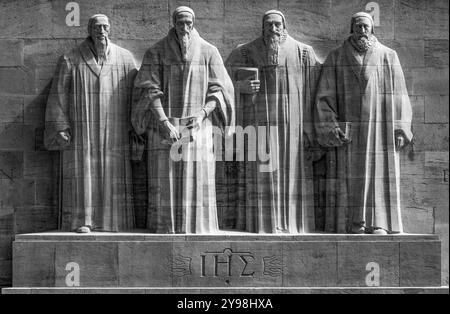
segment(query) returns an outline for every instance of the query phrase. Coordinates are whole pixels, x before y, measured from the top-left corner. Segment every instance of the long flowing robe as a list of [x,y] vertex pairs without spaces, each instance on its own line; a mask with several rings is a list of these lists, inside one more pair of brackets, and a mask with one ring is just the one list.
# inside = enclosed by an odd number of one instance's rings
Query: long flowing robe
[[[314,231],[314,206],[312,172],[312,160],[307,158],[303,145],[306,136],[309,143],[314,143],[312,111],[317,80],[317,73],[320,66],[312,47],[301,43],[287,35],[285,40],[281,42],[278,54],[278,65],[270,65],[267,56],[267,49],[262,37],[234,49],[226,62],[236,83],[236,74],[240,67],[255,67],[259,69],[260,91],[254,98],[252,96],[236,93],[237,101],[239,107],[238,122],[243,128],[254,127],[257,134],[256,149],[269,153],[269,161],[259,153],[255,161],[247,155],[253,151],[252,143],[246,142],[245,163],[239,167],[238,176],[239,185],[236,228],[250,232],[265,233],[306,233]],[[265,136],[260,136],[261,132],[266,132]]]
[[351,231],[352,227],[382,228],[392,232],[402,232],[400,192],[400,176],[399,153],[395,146],[396,134],[401,133],[410,142],[413,136],[411,130],[412,111],[405,83],[404,75],[396,52],[384,46],[376,40],[364,57],[360,57],[348,39],[342,46],[331,53],[324,64],[317,92],[317,133],[319,143],[328,147],[332,130],[338,125],[343,131],[347,122],[350,127],[350,144],[330,149],[327,158],[327,205],[325,227],[325,231],[343,233]]
[[[78,46],[63,56],[59,61],[47,104],[46,115],[45,145],[50,150],[62,150],[62,213],[61,230],[72,231],[81,226],[90,226],[92,230],[109,231],[120,231],[132,229],[134,222],[130,160],[129,155],[130,110],[132,86],[137,70],[133,58],[130,52],[109,42],[106,59],[102,65],[98,64],[94,55],[93,41],[89,38]],[[58,133],[65,130],[71,134],[70,144],[65,145],[57,141]]]
[[[186,59],[184,62],[175,30],[171,29],[168,35],[149,49],[144,56],[143,64],[135,80],[136,93],[138,101],[134,102],[132,117],[133,126],[138,134],[147,133],[149,197],[147,225],[150,230],[154,230],[158,233],[184,233],[211,234],[219,232],[216,201],[214,136],[220,137],[223,133],[217,134],[215,127],[220,128],[226,137],[233,132],[234,118],[234,89],[218,50],[199,36],[194,28],[191,34],[191,42]],[[160,97],[164,112],[168,118],[185,118],[193,116],[204,109],[209,113],[196,133],[193,141],[182,144],[182,160],[173,159],[170,152],[172,147],[163,142],[164,136],[160,127],[159,117],[151,110],[152,102]],[[214,108],[204,108],[212,98],[218,105]]]

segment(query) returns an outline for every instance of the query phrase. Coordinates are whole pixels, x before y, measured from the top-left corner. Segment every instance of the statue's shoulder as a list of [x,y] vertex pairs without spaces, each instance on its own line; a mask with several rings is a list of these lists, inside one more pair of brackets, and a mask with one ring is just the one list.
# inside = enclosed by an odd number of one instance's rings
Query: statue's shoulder
[[386,57],[390,58],[394,58],[397,54],[397,52],[393,49],[387,46],[386,46],[380,42],[377,42],[377,46],[379,53],[381,53],[385,55]]

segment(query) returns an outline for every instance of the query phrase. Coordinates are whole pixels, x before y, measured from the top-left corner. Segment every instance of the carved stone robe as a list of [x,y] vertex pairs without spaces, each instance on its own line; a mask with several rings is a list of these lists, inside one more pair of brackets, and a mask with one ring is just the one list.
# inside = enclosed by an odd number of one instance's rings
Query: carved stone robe
[[326,231],[343,233],[351,230],[352,226],[377,227],[393,232],[403,232],[401,214],[399,153],[395,146],[395,134],[400,131],[409,142],[413,136],[411,130],[412,111],[405,83],[404,75],[396,52],[376,41],[363,57],[359,55],[348,39],[342,46],[331,53],[324,64],[317,93],[317,132],[319,143],[328,147],[330,131],[339,125],[344,132],[344,122],[349,122],[351,129],[351,144],[331,149],[328,153],[327,205],[325,227]]
[[312,111],[319,66],[313,48],[297,41],[287,35],[280,45],[277,57],[279,64],[273,64],[269,61],[267,49],[262,37],[236,48],[225,62],[235,80],[238,67],[254,67],[259,69],[260,92],[254,97],[236,92],[238,111],[238,123],[245,128],[250,126],[257,130],[257,141],[254,147],[270,154],[269,162],[258,153],[254,162],[249,155],[252,146],[246,145],[245,162],[240,164],[238,175],[239,184],[236,228],[250,232],[265,233],[306,233],[314,231],[314,205],[312,171],[312,160],[307,158],[303,145],[306,136],[308,143],[314,142]]
[[[91,226],[92,230],[111,231],[121,231],[133,228],[134,219],[132,196],[131,168],[129,154],[130,111],[132,84],[137,71],[133,57],[130,52],[109,42],[106,60],[101,67],[94,58],[93,41],[89,38],[60,59],[47,103],[46,114],[45,146],[51,150],[62,150],[62,221],[61,229],[67,231],[72,231],[81,226]],[[58,132],[67,130],[72,138],[68,145],[63,145],[57,141]]]
[[[218,50],[199,36],[198,32],[194,29],[191,34],[191,44],[184,62],[175,30],[171,29],[168,35],[148,50],[144,57],[143,64],[135,80],[136,95],[139,95],[133,107],[132,122],[137,134],[147,133],[148,181],[148,212],[147,225],[149,229],[161,233],[180,233],[213,234],[218,232],[215,179],[215,162],[213,133],[215,125],[227,134],[232,132],[234,121],[234,89]],[[151,104],[155,98],[160,98],[164,112],[168,118],[188,118],[205,109],[208,114],[201,127],[195,134],[194,140],[183,144],[180,148],[182,155],[180,160],[171,156],[172,147],[164,143],[164,139],[158,118],[151,108]],[[205,108],[206,104],[210,99],[215,99],[218,105],[214,108]]]

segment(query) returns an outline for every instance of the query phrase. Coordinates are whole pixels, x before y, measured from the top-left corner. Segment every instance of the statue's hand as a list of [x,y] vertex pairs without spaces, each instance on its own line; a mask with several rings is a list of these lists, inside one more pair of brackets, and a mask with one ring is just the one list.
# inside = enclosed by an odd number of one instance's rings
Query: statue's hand
[[62,147],[66,146],[70,143],[71,139],[70,133],[67,131],[62,131],[60,132],[59,132],[56,139],[59,146],[60,145]]
[[247,80],[243,81],[238,81],[237,83],[240,93],[245,94],[255,94],[259,92],[260,88],[260,81],[258,80]]
[[177,129],[167,120],[166,119],[163,123],[162,121],[162,128],[164,132],[164,135],[167,140],[172,143],[174,143],[181,138],[181,137]]
[[405,145],[406,144],[406,140],[404,136],[400,133],[396,135],[396,148],[397,150],[401,150]]
[[191,121],[185,126],[189,129],[193,129],[196,131],[200,129],[203,122],[206,117],[206,113],[204,110],[200,110],[199,112],[192,116]]
[[330,136],[329,145],[327,146],[331,147],[339,147],[344,145],[350,143],[350,139],[348,139],[345,135],[345,134],[340,128],[336,127],[334,130],[333,128],[332,135]]

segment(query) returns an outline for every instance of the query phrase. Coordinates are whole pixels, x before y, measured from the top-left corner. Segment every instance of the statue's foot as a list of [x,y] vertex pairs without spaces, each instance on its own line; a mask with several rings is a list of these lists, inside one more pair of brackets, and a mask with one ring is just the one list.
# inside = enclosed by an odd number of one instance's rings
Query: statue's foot
[[82,226],[78,228],[77,228],[76,232],[79,233],[89,233],[91,232],[91,228],[88,226]]
[[377,235],[388,235],[388,233],[385,229],[379,228],[374,228],[373,232],[372,233],[372,234]]
[[356,226],[352,228],[352,233],[355,234],[364,234],[366,232],[366,228],[364,227],[360,227]]

